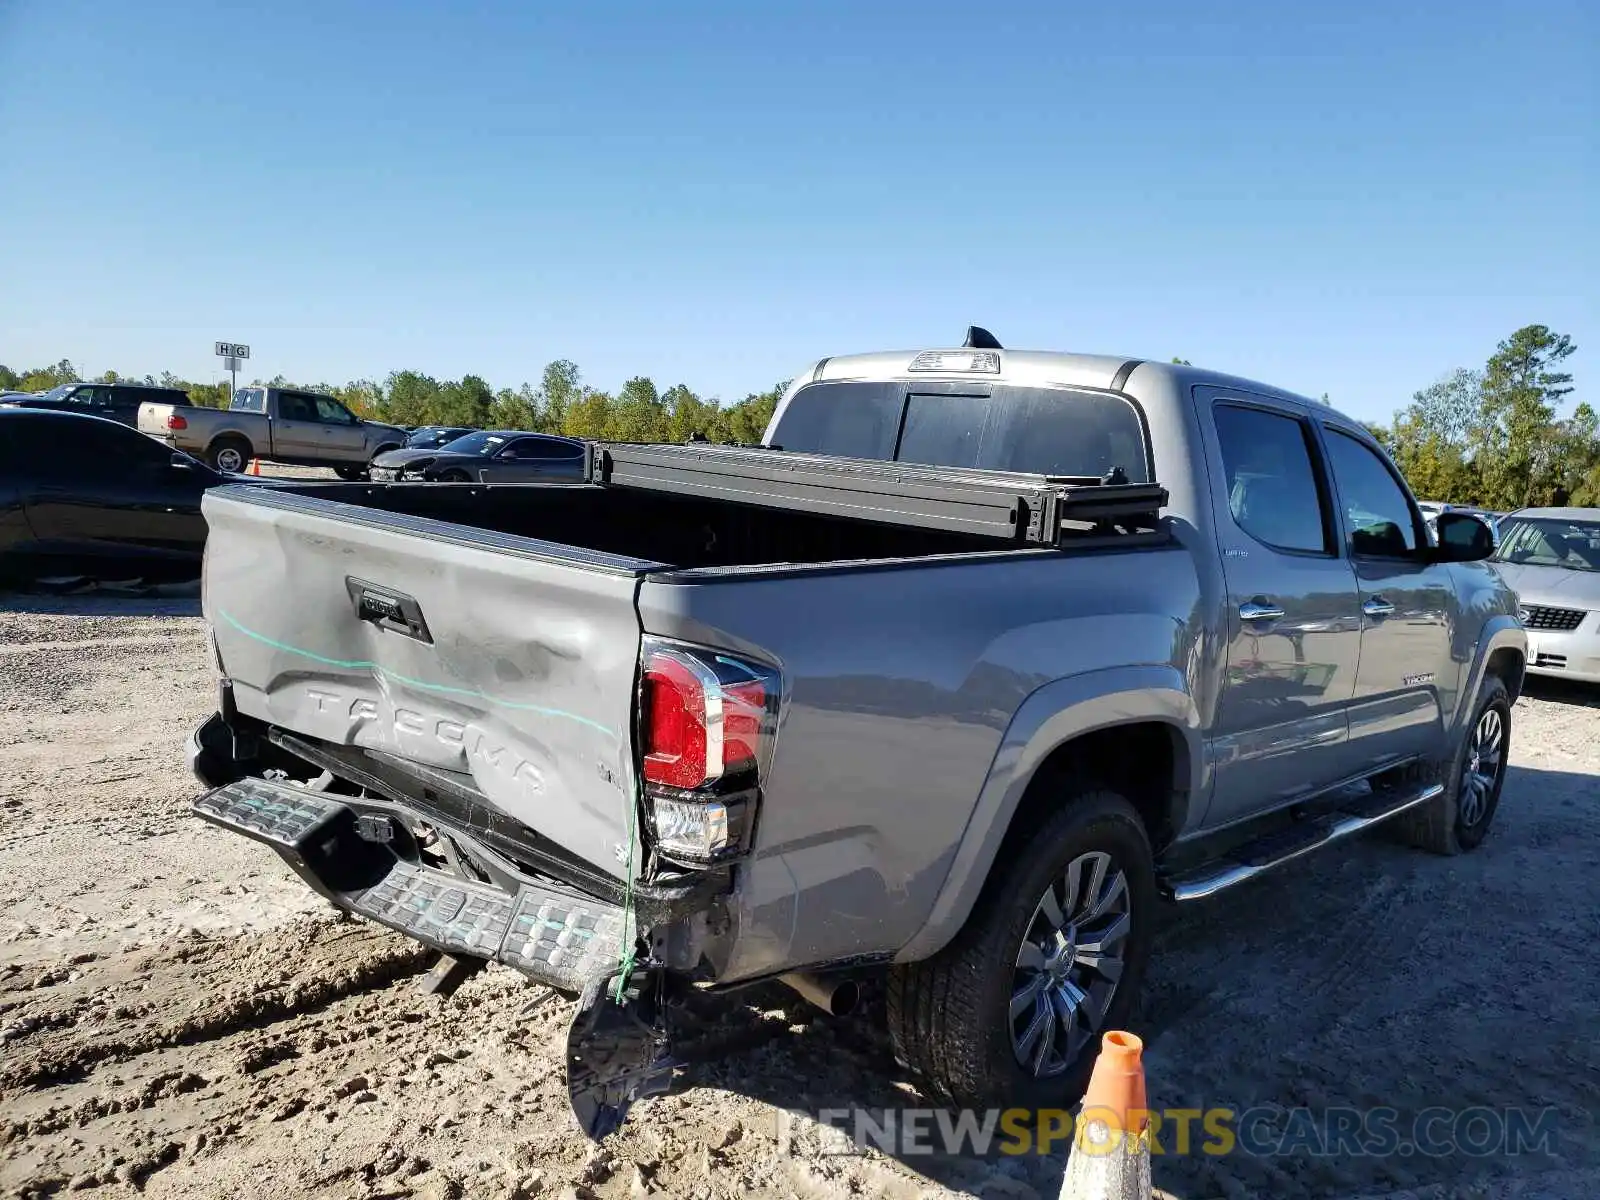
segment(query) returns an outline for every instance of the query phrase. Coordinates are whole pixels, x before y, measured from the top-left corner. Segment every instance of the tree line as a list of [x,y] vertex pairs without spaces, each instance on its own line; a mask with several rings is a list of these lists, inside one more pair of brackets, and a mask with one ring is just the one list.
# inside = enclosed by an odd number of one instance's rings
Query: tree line
[[1388,426],[1370,426],[1420,497],[1500,511],[1546,504],[1600,506],[1600,421],[1589,403],[1579,401],[1568,416],[1558,415],[1573,390],[1571,374],[1560,367],[1576,348],[1569,337],[1541,325],[1527,325],[1503,340],[1481,369],[1459,368],[1416,394]]
[[[1560,369],[1576,348],[1569,337],[1541,325],[1527,325],[1500,342],[1481,369],[1459,368],[1421,391],[1387,424],[1369,424],[1421,498],[1503,511],[1539,504],[1600,505],[1600,418],[1587,402],[1579,402],[1568,416],[1558,415],[1573,390],[1571,373]],[[700,436],[714,442],[759,442],[785,384],[726,405],[701,397],[681,383],[662,392],[647,376],[630,379],[613,395],[585,385],[575,363],[559,360],[546,365],[539,384],[495,390],[477,374],[445,381],[416,370],[396,370],[380,383],[364,379],[337,386],[318,384],[305,388],[336,396],[358,415],[405,425],[438,424],[539,431],[603,440],[684,442]],[[39,391],[80,378],[71,362],[19,373],[0,365],[0,389]],[[229,385],[191,382],[169,373],[134,380],[184,389],[195,403],[221,408],[229,402]],[[110,383],[126,377],[108,371],[99,378]],[[280,377],[257,384],[297,386]]]
[[[545,366],[539,384],[495,389],[482,377],[469,374],[458,380],[441,380],[418,370],[396,370],[381,382],[358,380],[341,385],[295,383],[281,376],[253,383],[331,394],[361,417],[410,426],[434,424],[556,433],[587,439],[648,442],[682,442],[699,438],[722,443],[758,443],[787,383],[729,404],[702,397],[681,383],[661,391],[651,379],[642,376],[629,379],[614,395],[584,384],[577,365],[559,359]],[[189,381],[172,374],[133,376],[107,371],[90,382],[131,382],[163,385],[184,390],[196,405],[224,408],[231,398],[231,384]],[[82,378],[69,360],[21,373],[0,365],[0,390],[41,391]]]

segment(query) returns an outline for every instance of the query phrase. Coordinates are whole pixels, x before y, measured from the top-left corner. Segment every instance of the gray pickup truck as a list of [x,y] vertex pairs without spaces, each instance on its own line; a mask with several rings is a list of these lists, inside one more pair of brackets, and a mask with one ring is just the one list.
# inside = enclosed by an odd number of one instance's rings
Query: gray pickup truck
[[452,488],[330,484],[209,492],[205,606],[222,678],[221,710],[192,737],[200,816],[270,845],[332,903],[437,947],[462,968],[493,959],[580,997],[568,1042],[568,1083],[579,1123],[597,1137],[670,1077],[672,1034],[687,993],[779,978],[826,1009],[843,1010],[863,978],[883,979],[894,1047],[938,1095],[969,1106],[1063,1104],[1083,1089],[1097,1032],[1128,1019],[1162,902],[1193,903],[1381,821],[1438,854],[1475,849],[1496,812],[1527,650],[1515,599],[1488,564],[1489,530],[1473,517],[1442,514],[1434,546],[1403,480],[1360,423],[1283,390],[1183,365],[1003,349],[977,330],[962,349],[827,358],[806,369],[784,395],[761,447],[593,446],[586,483]]
[[364,478],[374,456],[399,448],[406,442],[406,431],[398,426],[359,419],[333,396],[282,388],[256,386],[237,389],[228,408],[178,407],[157,402],[139,405],[136,427],[142,432],[201,459],[222,472],[241,472],[252,459],[291,464],[332,467],[340,477],[351,481]]

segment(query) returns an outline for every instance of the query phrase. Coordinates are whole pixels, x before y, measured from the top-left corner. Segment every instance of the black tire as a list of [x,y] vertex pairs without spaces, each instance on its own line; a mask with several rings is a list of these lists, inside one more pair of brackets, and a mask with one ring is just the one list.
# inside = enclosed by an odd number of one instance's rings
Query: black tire
[[224,435],[211,443],[206,452],[206,460],[213,469],[227,473],[241,473],[245,471],[253,456],[253,449],[247,440],[236,435]]
[[465,470],[457,469],[448,469],[437,476],[438,482],[453,483],[462,483],[471,482],[471,477]]
[[345,466],[336,466],[332,469],[341,480],[350,481],[360,481],[368,478],[368,468]]
[[[1439,797],[1398,816],[1392,823],[1395,833],[1410,845],[1447,857],[1475,849],[1484,841],[1493,820],[1505,779],[1512,730],[1510,697],[1504,684],[1495,674],[1485,676],[1470,722],[1444,777],[1445,790]],[[1497,753],[1490,774],[1482,771],[1486,758],[1478,741],[1489,713],[1499,718]],[[1490,776],[1476,800],[1469,792],[1463,804],[1463,786],[1472,767],[1476,748],[1480,776]]]
[[[1099,1033],[1122,1026],[1134,1004],[1148,957],[1158,898],[1151,848],[1143,824],[1128,801],[1113,791],[1067,784],[1059,812],[1003,850],[976,906],[958,935],[936,955],[921,962],[896,966],[890,973],[887,998],[888,1022],[896,1054],[942,1098],[961,1107],[1064,1106],[1081,1097],[1099,1047]],[[1047,886],[1063,910],[1073,904],[1064,887],[1069,864],[1096,853],[1106,855],[1125,879],[1128,923],[1121,970],[1099,1023],[1059,1072],[1040,1078],[1019,1062],[1011,1010],[1013,993],[1029,975],[1017,962],[1025,940],[1040,920]],[[1047,1016],[1052,1038],[1063,1033]]]

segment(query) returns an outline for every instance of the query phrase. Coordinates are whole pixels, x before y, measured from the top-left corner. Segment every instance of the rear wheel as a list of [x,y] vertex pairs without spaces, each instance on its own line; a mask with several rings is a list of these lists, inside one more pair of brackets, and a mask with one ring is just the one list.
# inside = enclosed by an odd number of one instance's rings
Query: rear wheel
[[1148,955],[1157,896],[1151,850],[1142,823],[1126,799],[1108,790],[1082,788],[1062,796],[1062,807],[1000,863],[965,926],[949,945],[926,961],[894,968],[887,998],[890,1030],[898,1056],[948,1101],[971,1107],[1017,1104],[1037,1107],[1070,1103],[1083,1093],[1103,1032],[1124,1022],[1134,1003]]
[[1483,682],[1470,726],[1445,779],[1445,791],[1439,797],[1394,819],[1397,833],[1413,845],[1437,854],[1452,855],[1475,849],[1486,837],[1498,805],[1508,763],[1511,728],[1511,701],[1503,681],[1490,674]]
[[207,461],[214,469],[227,473],[238,473],[244,470],[251,458],[252,452],[250,444],[242,438],[234,436],[223,436],[212,443],[207,453]]
[[339,478],[346,481],[359,481],[368,478],[368,472],[366,468],[349,466],[336,466],[332,469]]

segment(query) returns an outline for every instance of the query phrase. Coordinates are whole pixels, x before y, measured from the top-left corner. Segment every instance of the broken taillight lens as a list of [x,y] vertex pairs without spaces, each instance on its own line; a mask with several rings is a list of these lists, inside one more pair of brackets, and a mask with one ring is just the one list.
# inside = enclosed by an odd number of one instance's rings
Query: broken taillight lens
[[704,862],[738,846],[749,828],[755,797],[773,750],[781,679],[772,668],[704,648],[647,638],[643,649],[640,727],[643,772],[657,848],[666,854]]

